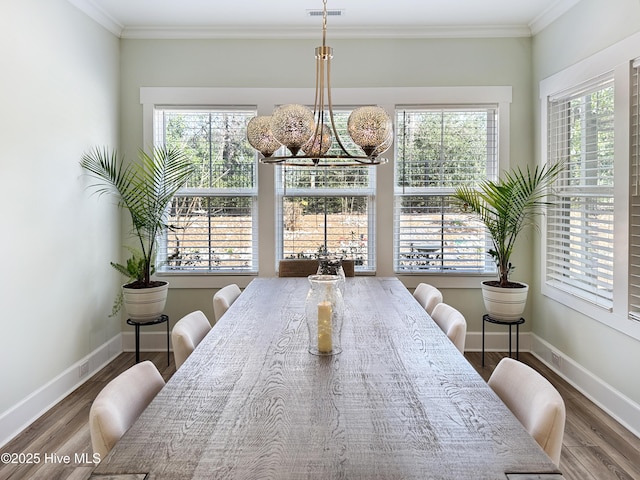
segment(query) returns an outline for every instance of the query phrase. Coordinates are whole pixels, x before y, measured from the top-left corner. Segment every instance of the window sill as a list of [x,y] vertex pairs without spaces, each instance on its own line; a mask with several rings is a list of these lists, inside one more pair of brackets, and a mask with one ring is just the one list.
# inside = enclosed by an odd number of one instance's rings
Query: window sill
[[426,274],[417,272],[415,273],[395,273],[395,276],[401,280],[408,288],[415,288],[418,284],[423,282],[432,284],[440,289],[480,289],[483,281],[497,279],[495,274],[489,275],[475,274],[457,275],[449,274],[445,275],[441,274]]

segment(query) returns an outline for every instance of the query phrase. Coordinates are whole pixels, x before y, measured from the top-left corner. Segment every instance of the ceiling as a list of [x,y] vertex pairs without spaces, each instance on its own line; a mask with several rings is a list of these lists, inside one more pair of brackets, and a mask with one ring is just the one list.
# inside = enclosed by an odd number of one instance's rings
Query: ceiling
[[[118,36],[124,38],[314,38],[321,34],[322,18],[309,15],[310,10],[322,11],[323,0],[175,0],[67,0]],[[538,32],[581,0],[327,0],[327,10],[341,10],[341,16],[329,16],[327,22],[327,37],[353,38],[358,37],[458,37],[529,36]]]

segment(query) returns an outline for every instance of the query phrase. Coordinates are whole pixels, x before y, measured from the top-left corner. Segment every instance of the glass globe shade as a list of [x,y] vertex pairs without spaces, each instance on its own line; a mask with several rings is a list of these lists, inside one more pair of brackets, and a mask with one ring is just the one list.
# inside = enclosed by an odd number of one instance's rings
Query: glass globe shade
[[371,155],[375,148],[381,145],[392,133],[392,124],[391,120],[383,108],[375,106],[366,106],[357,108],[350,114],[347,125],[349,134],[354,142],[363,149],[366,155]]
[[251,146],[258,151],[265,157],[269,157],[277,150],[281,147],[281,143],[274,137],[271,131],[271,116],[256,116],[251,119],[247,125],[247,139]]
[[326,125],[323,125],[321,134],[319,131],[317,135],[314,133],[311,137],[301,148],[306,155],[311,157],[324,155],[329,149],[332,143],[332,137],[330,128]]
[[295,104],[290,104],[277,107],[274,111],[271,117],[271,130],[275,138],[284,145],[295,155],[300,149],[310,138],[314,132],[315,128],[313,112],[306,106]]
[[371,155],[374,157],[376,157],[382,154],[388,150],[392,144],[393,142],[393,135],[390,134],[385,141],[374,149]]

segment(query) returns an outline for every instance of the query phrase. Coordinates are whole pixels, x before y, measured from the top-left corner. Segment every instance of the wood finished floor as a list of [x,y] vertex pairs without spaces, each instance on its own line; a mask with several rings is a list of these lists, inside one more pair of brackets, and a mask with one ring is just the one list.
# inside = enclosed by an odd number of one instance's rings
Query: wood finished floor
[[[44,463],[29,465],[0,464],[0,480],[9,479],[84,480],[89,478],[94,465],[75,459],[85,453],[88,459],[92,454],[88,424],[88,414],[92,400],[108,381],[123,371],[134,363],[134,353],[124,353],[36,421],[22,433],[1,449],[0,453],[39,453],[41,457],[45,454],[69,455],[71,462],[67,464]],[[640,479],[640,440],[528,353],[523,353],[519,358],[545,375],[561,393],[567,407],[567,417],[560,468],[567,480],[629,480]],[[485,358],[485,367],[481,368],[481,353],[469,352],[465,356],[486,381],[504,353],[489,353]],[[148,359],[154,362],[167,381],[176,370],[172,357],[171,365],[167,367],[166,352],[141,353],[141,359]]]

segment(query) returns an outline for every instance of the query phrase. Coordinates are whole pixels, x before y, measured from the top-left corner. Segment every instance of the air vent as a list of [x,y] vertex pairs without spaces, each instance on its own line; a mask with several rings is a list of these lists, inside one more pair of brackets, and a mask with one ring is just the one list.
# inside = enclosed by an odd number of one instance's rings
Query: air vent
[[[344,10],[339,10],[333,9],[335,10],[327,10],[327,16],[329,17],[333,16],[337,17],[344,16],[345,12]],[[308,16],[313,17],[322,17],[323,15],[323,10],[307,10],[307,12]]]

